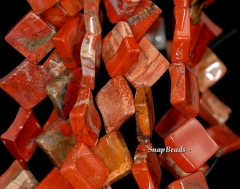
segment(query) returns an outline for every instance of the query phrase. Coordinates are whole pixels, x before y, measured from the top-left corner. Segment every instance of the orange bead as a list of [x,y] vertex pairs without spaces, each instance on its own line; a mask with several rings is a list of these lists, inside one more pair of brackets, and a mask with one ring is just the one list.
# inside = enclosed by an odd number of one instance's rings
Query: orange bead
[[62,6],[67,12],[70,16],[74,16],[75,15],[83,9],[84,1],[82,0],[60,0],[60,3]]
[[91,88],[88,88],[80,87],[78,94],[78,98],[73,108],[70,113],[70,120],[72,128],[78,142],[83,142],[86,144],[90,146],[95,146],[101,129],[101,120],[99,115],[94,105],[94,103],[92,97],[92,93],[90,89]]
[[133,96],[131,91],[128,85],[126,80],[121,76],[117,76],[109,80],[98,93],[96,97],[96,102],[99,109],[102,115],[103,120],[106,132],[109,133],[109,132],[118,130],[126,120],[130,118],[135,112]]
[[190,0],[174,0],[174,5],[177,6],[182,7],[186,7],[190,5]]
[[90,150],[109,168],[110,172],[108,176],[103,185],[103,187],[106,187],[112,184],[131,173],[132,162],[133,162],[131,155],[125,142],[123,136],[120,132],[116,131],[113,131],[100,138],[96,146],[95,147],[91,147]]
[[169,67],[169,63],[165,58],[151,43],[146,37],[143,37],[139,43],[139,46],[141,50],[139,57],[125,75],[124,75],[127,80],[136,88],[143,86],[152,86],[165,72]]
[[49,8],[56,4],[59,0],[40,0],[42,1],[34,0],[27,0],[34,12],[38,15],[40,14]]
[[20,160],[24,162],[27,162],[32,156],[37,146],[35,140],[40,133],[42,132],[42,128],[37,120],[34,115],[33,111],[31,110],[24,110],[21,106],[14,121],[8,129],[8,130],[4,132],[1,136],[1,139],[6,147],[15,159]]
[[101,188],[109,173],[109,170],[107,166],[94,155],[84,143],[78,143],[78,145],[73,148],[69,153],[60,171],[63,176],[68,180],[75,189],[99,189]]
[[60,56],[63,60],[64,64],[66,68],[75,68],[79,67],[80,63],[80,50],[83,38],[85,34],[85,29],[83,16],[81,13],[77,15],[69,18],[62,27],[56,34],[53,38],[52,40]]
[[33,64],[33,63],[26,59],[11,72],[2,78],[1,77],[0,83],[0,87],[14,99],[25,109],[30,109],[34,107],[39,103],[45,98],[47,97],[46,87],[49,82],[52,78],[46,70],[46,68],[40,65]]

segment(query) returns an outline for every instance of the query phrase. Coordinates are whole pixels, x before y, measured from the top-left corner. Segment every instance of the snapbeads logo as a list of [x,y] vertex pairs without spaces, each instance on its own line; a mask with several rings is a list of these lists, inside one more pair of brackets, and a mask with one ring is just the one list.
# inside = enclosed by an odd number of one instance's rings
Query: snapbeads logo
[[186,152],[186,149],[185,148],[181,146],[180,148],[173,148],[169,147],[163,148],[154,148],[150,147],[148,148],[149,152],[156,152],[161,154],[165,152],[176,152],[177,153]]

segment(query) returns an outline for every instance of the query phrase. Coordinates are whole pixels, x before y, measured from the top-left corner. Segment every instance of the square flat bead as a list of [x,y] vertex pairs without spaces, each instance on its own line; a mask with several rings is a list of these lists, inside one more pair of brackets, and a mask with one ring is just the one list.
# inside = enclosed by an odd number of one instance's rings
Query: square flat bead
[[87,146],[83,143],[78,143],[78,145],[73,148],[69,153],[63,165],[60,170],[61,174],[70,182],[75,189],[96,189],[101,188],[109,173],[109,168],[91,152]]
[[139,46],[141,50],[139,57],[125,75],[124,75],[127,80],[136,88],[143,86],[152,86],[165,72],[169,67],[169,63],[165,58],[152,44],[146,37],[143,37],[139,43]]
[[108,17],[111,23],[117,23],[120,21],[126,21],[131,15],[135,8],[138,4],[141,1],[139,0],[104,0],[104,4],[106,8],[107,14]]
[[155,122],[154,106],[153,102],[152,91],[150,87],[146,86],[142,87],[140,87],[136,89],[135,97],[134,101],[135,105],[135,115],[137,127],[137,138],[140,143],[145,143],[146,141],[150,141],[152,134],[152,132]]
[[55,167],[50,170],[50,171],[41,181],[37,186],[36,189],[47,189],[45,188],[57,189],[61,188],[68,189],[74,189],[72,185],[61,175],[59,168]]
[[69,69],[67,69],[56,77],[50,82],[47,85],[46,89],[47,93],[55,108],[57,112],[59,117],[63,119],[68,119],[70,111],[71,111],[77,99],[78,91],[80,87],[80,82],[79,82],[82,75],[81,67],[77,69],[73,70]]
[[37,145],[43,150],[52,162],[54,166],[58,167],[62,166],[70,150],[75,146],[76,142],[76,140],[72,130],[72,128],[69,121],[68,120],[66,121],[59,118],[45,130],[36,138]]
[[88,145],[91,146],[95,146],[97,142],[99,135],[101,127],[101,120],[99,115],[95,107],[93,100],[91,89],[89,88],[80,87],[78,94],[78,98],[72,110],[71,110],[69,118],[73,129],[74,134],[76,138],[77,142],[83,142]]
[[106,187],[112,184],[131,173],[131,169],[133,161],[130,153],[124,139],[122,134],[121,133],[117,131],[113,131],[100,138],[96,146],[95,147],[91,147],[90,150],[108,167],[110,171],[108,176],[103,185],[103,187]]
[[217,144],[218,144],[219,148],[215,155],[216,157],[220,157],[224,155],[228,154],[232,152],[240,149],[240,137],[233,132],[228,126],[224,124],[225,125],[214,125],[207,128],[206,130],[208,133]]
[[176,21],[174,32],[172,49],[171,62],[173,63],[177,63],[182,62],[180,63],[185,63],[189,62],[190,39],[190,23],[189,8],[187,7],[182,7],[176,6],[174,7],[175,23]]
[[199,92],[198,81],[195,75],[182,63],[172,63],[169,68],[171,83],[170,102],[183,116],[188,117],[195,117],[199,112],[199,106],[200,96]]
[[137,59],[139,55],[140,51],[140,47],[139,46],[134,38],[135,37],[125,37],[122,41],[115,55],[114,55],[110,58],[108,60],[105,64],[107,70],[110,76],[110,77],[114,77],[126,74],[127,72]]
[[109,80],[98,93],[96,97],[96,103],[102,115],[103,120],[106,132],[109,133],[109,132],[118,130],[126,120],[130,118],[135,112],[134,102],[133,97],[131,90],[128,85],[126,80],[122,76],[118,76]]
[[82,10],[84,5],[84,1],[82,0],[60,0],[60,3],[64,9],[70,16],[74,16],[75,15]]
[[51,40],[55,34],[55,30],[51,27],[39,17],[32,11],[29,11],[8,33],[5,37],[5,40],[18,51],[29,60],[34,63],[39,63],[42,59],[49,51],[53,49],[54,46]]
[[194,173],[193,173],[190,175],[173,182],[169,185],[168,184],[167,189],[189,189],[198,188],[205,189],[209,189],[206,179],[202,171],[198,171]]
[[160,15],[162,12],[162,10],[150,0],[141,0],[135,8],[133,12],[129,18],[127,19],[127,23],[128,23],[137,42],[139,42],[146,32],[154,22]]
[[8,129],[8,130],[4,132],[1,136],[1,139],[6,147],[15,159],[20,160],[26,162],[31,158],[37,146],[35,140],[40,133],[42,132],[42,128],[37,120],[34,115],[33,111],[31,110],[25,110],[21,107],[20,107],[17,114],[15,119]]
[[149,151],[150,146],[151,148],[153,147],[151,143],[146,143],[148,144],[139,144],[136,149],[136,151],[134,157],[134,163],[132,167],[132,173],[140,189],[150,188],[154,189],[158,189],[160,186],[161,179],[162,173],[160,165],[158,161],[157,154],[154,152]]
[[1,79],[0,82],[0,87],[7,93],[25,109],[30,109],[34,107],[43,100],[47,96],[46,87],[48,83],[51,79],[51,77],[48,72],[44,66],[34,64],[26,59],[23,62],[12,71]]
[[199,65],[198,69],[197,76],[199,83],[199,88],[202,93],[209,88],[219,81],[226,73],[227,72],[227,68],[224,64],[211,49],[207,47],[201,59],[198,64]]
[[63,61],[56,50],[56,48],[49,56],[45,62],[44,62],[43,66],[46,67],[49,72],[49,73],[51,76],[53,78],[57,76],[65,70],[66,68],[63,63]]
[[165,146],[174,149],[185,148],[185,152],[179,152],[177,153],[173,151],[169,153],[170,155],[180,168],[186,172],[194,172],[200,168],[212,155],[214,155],[219,148],[217,144],[214,141],[208,134],[203,126],[194,118],[189,118],[176,129],[171,133],[164,139]]
[[45,11],[49,8],[55,5],[59,0],[40,0],[42,1],[36,0],[27,0],[34,12],[38,15]]
[[48,23],[56,29],[57,32],[61,27],[62,27],[69,17],[69,15],[67,13],[59,3],[56,4],[45,11],[41,14],[42,19],[46,22]]
[[179,126],[185,121],[188,119],[182,115],[178,110],[173,107],[171,107],[162,117],[155,126],[154,129],[155,132],[163,139],[175,129]]
[[[160,165],[167,170],[177,179],[185,177],[191,174],[192,173],[187,173],[180,168],[172,158],[167,152],[163,152],[165,153],[159,153],[158,157]],[[203,164],[197,171],[203,171],[204,175],[209,170],[209,166],[207,164]]]
[[210,90],[206,90],[201,96],[200,101],[200,109],[199,116],[209,123],[210,125],[225,124],[225,122],[229,119],[231,112],[232,114],[232,109],[228,106],[219,100]]
[[53,38],[52,40],[60,56],[63,60],[65,67],[73,69],[79,67],[80,63],[80,50],[83,38],[84,38],[85,32],[85,27],[84,22],[83,15],[84,14],[80,13],[77,15],[69,18],[62,27],[56,34]]

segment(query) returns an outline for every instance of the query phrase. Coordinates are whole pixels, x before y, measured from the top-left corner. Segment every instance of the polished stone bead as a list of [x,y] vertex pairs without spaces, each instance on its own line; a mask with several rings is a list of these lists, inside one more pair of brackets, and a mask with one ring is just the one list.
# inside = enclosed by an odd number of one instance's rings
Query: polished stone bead
[[73,69],[79,67],[80,63],[80,50],[83,38],[84,38],[85,32],[85,27],[84,22],[83,15],[84,14],[80,13],[77,15],[69,18],[62,27],[56,34],[53,38],[52,40],[60,56],[63,60],[65,67]]
[[[158,157],[160,165],[167,170],[177,179],[185,177],[191,174],[184,171],[180,168],[172,158],[167,152],[163,152],[165,153],[159,153]],[[204,174],[206,174],[209,169],[209,166],[207,164],[203,164],[197,171],[203,171]]]
[[190,23],[189,8],[187,7],[182,7],[176,6],[174,7],[175,23],[175,27],[174,32],[172,49],[171,60],[172,63],[185,63],[189,62],[190,39]]
[[106,8],[106,12],[109,19],[111,23],[117,23],[120,21],[126,21],[131,15],[135,9],[138,4],[139,4],[140,0],[105,0],[103,1]]
[[57,76],[65,70],[66,68],[63,63],[63,61],[59,55],[56,49],[49,55],[49,56],[45,62],[44,62],[43,66],[46,67],[49,72],[49,73],[52,77],[53,78]]
[[37,186],[36,189],[59,189],[61,188],[66,189],[74,189],[72,185],[61,175],[59,168],[55,167],[50,170],[50,171],[41,181]]
[[36,137],[42,132],[42,128],[37,120],[34,115],[33,111],[31,110],[26,110],[21,107],[20,107],[17,114],[15,119],[8,129],[1,135],[1,139],[8,150],[12,155],[15,159],[25,162],[29,161],[29,160],[32,156],[37,146],[36,142],[35,141]]
[[143,86],[152,86],[165,72],[169,67],[169,63],[165,58],[151,43],[146,37],[143,37],[139,43],[139,46],[141,50],[140,54],[138,58],[133,65],[125,75],[124,75],[127,80],[136,88]]
[[110,77],[122,76],[127,73],[127,72],[131,67],[137,59],[139,55],[140,51],[140,47],[139,46],[134,38],[135,37],[125,37],[122,41],[118,49],[114,55],[110,58],[108,60],[105,64],[107,70]]
[[40,15],[43,20],[48,23],[56,29],[56,31],[57,31],[62,27],[69,17],[68,13],[67,13],[59,3],[56,4],[45,11]]
[[175,6],[184,7],[188,7],[190,4],[190,0],[174,0],[174,4]]
[[55,122],[58,121],[58,117],[59,118],[56,110],[55,109],[54,107],[48,119],[44,125],[43,127],[43,131],[44,131]]
[[199,23],[201,19],[201,15],[203,11],[202,11],[206,3],[206,0],[191,0],[190,3],[189,9],[190,11],[190,19],[192,24],[199,24]]
[[119,22],[118,22],[108,34],[103,38],[102,45],[102,57],[105,64],[109,61],[108,60],[116,54],[118,49],[121,44],[123,39],[126,37],[133,37],[132,31],[131,30],[129,26],[126,22],[121,21]]
[[16,189],[21,188],[34,189],[38,183],[38,182],[29,170],[28,166],[24,163],[20,161],[16,160],[14,160],[12,164],[10,166],[0,177],[0,188],[3,189]]
[[199,21],[201,22],[197,23],[196,24],[191,21],[190,22],[190,47],[189,51],[190,59],[191,59],[192,54],[198,39],[198,37],[199,37],[202,25],[203,24],[201,20]]
[[84,143],[78,143],[69,153],[63,165],[60,170],[61,174],[68,180],[75,189],[99,189],[101,188],[109,173],[109,169],[99,158],[94,155]]
[[150,0],[141,0],[135,8],[133,12],[129,18],[127,19],[127,23],[128,23],[137,42],[139,42],[142,38],[146,32],[154,22],[160,15],[162,12],[162,10]]
[[101,127],[101,120],[99,115],[95,107],[93,100],[92,93],[90,88],[80,87],[79,91],[78,92],[78,97],[76,102],[73,108],[70,113],[69,117],[74,134],[76,138],[77,142],[83,142],[88,145],[91,146],[95,146],[97,142],[99,135]]
[[198,188],[205,189],[209,189],[206,179],[202,171],[198,171],[194,173],[193,173],[190,175],[180,179],[173,182],[169,185],[168,184],[167,189],[193,189]]
[[109,132],[118,130],[126,120],[130,118],[135,112],[134,102],[133,97],[131,90],[128,85],[127,81],[122,76],[118,76],[109,80],[97,94],[96,99],[96,103],[102,115],[103,120],[106,132],[109,133]]
[[103,187],[106,187],[112,184],[131,173],[131,169],[133,161],[130,153],[124,139],[122,134],[121,133],[117,131],[113,131],[108,133],[99,139],[99,140],[95,147],[91,147],[90,150],[109,168],[110,172],[108,176],[103,185]]
[[92,34],[88,32],[87,32],[84,37],[83,40],[80,53],[81,58],[82,72],[81,85],[85,87],[89,87],[93,90],[95,86],[95,75],[100,66],[101,56],[101,34]]
[[215,153],[215,156],[218,158],[224,155],[228,154],[232,152],[240,149],[240,137],[231,130],[227,125],[223,124],[224,125],[213,125],[207,128],[206,130],[207,132],[217,144],[219,146],[219,150]]
[[50,82],[48,84],[46,88],[47,92],[47,93],[55,108],[57,112],[59,117],[63,119],[68,119],[70,111],[71,111],[77,99],[78,91],[80,87],[80,80],[82,75],[82,71],[81,68],[79,68],[74,70],[68,69],[67,69],[56,77]]
[[37,144],[46,154],[52,162],[54,166],[58,167],[62,166],[65,159],[70,150],[75,146],[76,142],[75,136],[74,136],[71,125],[69,121],[70,120],[63,120],[59,118],[41,133],[36,139]]
[[198,83],[196,76],[187,68],[185,64],[181,63],[172,63],[169,68],[171,83],[170,102],[183,116],[188,117],[194,117],[198,115],[199,111],[199,99],[200,99]]
[[171,107],[162,117],[155,126],[154,129],[155,133],[156,133],[163,139],[175,129],[179,126],[185,121],[188,119],[182,115],[178,110],[173,107]]
[[59,0],[40,0],[42,1],[34,0],[27,0],[29,4],[35,13],[36,14],[38,15],[45,11],[49,8],[53,6],[57,3],[58,3]]
[[135,105],[135,115],[137,127],[137,140],[141,143],[145,143],[146,141],[150,141],[152,136],[152,132],[155,122],[154,106],[153,101],[152,92],[151,88],[147,86],[143,86],[136,89],[135,97],[134,101]]
[[[193,118],[189,118],[184,122],[176,129],[167,136],[164,140],[165,146],[171,148],[169,154],[182,170],[186,172],[194,172],[200,168],[210,157],[216,153],[219,148],[217,144],[214,141],[208,134],[205,129],[197,119]],[[185,149],[185,152],[175,152],[181,149],[181,148]]]
[[34,63],[39,63],[46,54],[52,50],[54,46],[51,40],[55,34],[56,33],[54,29],[45,22],[32,11],[29,11],[8,33],[5,37],[5,40],[25,57],[30,61]]
[[198,64],[199,65],[198,68],[197,76],[199,83],[199,88],[202,93],[209,88],[219,81],[226,73],[227,72],[227,68],[224,64],[211,49],[207,47],[201,59]]
[[0,87],[7,93],[15,100],[25,109],[30,109],[34,107],[43,100],[47,96],[46,87],[50,80],[52,79],[48,72],[44,66],[34,64],[28,60],[26,59],[12,71],[1,79],[0,82]]
[[140,189],[144,189],[149,188],[154,189],[158,189],[160,186],[161,179],[162,173],[160,165],[158,161],[157,154],[154,152],[149,151],[149,149],[153,148],[152,144],[150,143],[146,143],[148,144],[139,144],[136,149],[136,151],[134,157],[134,163],[132,167],[132,173],[134,177],[134,178],[138,185]]
[[82,0],[60,0],[60,3],[64,9],[70,16],[74,16],[75,15],[82,10],[84,5],[84,1]]
[[206,90],[201,96],[200,101],[200,109],[199,116],[211,125],[224,124],[229,119],[231,112],[232,114],[232,109],[217,98],[210,90]]

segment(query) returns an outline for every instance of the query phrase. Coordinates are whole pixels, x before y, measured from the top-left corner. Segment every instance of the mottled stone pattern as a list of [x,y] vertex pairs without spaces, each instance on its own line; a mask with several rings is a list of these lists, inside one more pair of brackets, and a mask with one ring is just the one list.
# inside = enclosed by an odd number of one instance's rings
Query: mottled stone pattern
[[49,72],[49,73],[51,76],[53,78],[57,76],[65,70],[66,68],[63,63],[63,61],[56,50],[56,48],[49,56],[45,62],[44,62],[43,66],[46,67]]
[[232,109],[217,98],[210,90],[206,90],[201,96],[200,101],[200,109],[199,116],[209,123],[211,125],[221,124],[225,124],[226,122],[229,118],[231,113],[232,113]]
[[179,63],[179,62],[183,63],[187,63],[189,60],[190,39],[190,23],[189,8],[187,7],[182,7],[176,6],[174,7],[175,23],[175,27],[174,32],[172,49],[171,60],[172,63]]
[[154,127],[155,121],[154,107],[152,93],[151,87],[145,86],[144,87],[140,87],[136,89],[135,97],[134,101],[135,105],[135,111],[136,109],[135,115],[137,127],[137,138],[140,143],[144,143],[151,140],[153,127]]
[[153,147],[151,143],[146,143],[148,144],[139,144],[136,149],[136,151],[134,157],[134,162],[132,168],[132,173],[140,189],[148,188],[157,189],[160,187],[160,183],[162,174],[161,168],[157,158],[157,154],[154,152],[150,152],[149,154],[149,147]]
[[36,139],[37,144],[46,154],[52,162],[54,166],[59,167],[61,167],[63,164],[69,151],[75,146],[76,142],[76,140],[72,130],[72,128],[69,121],[61,120],[60,118],[56,121],[40,134]]
[[96,102],[99,109],[102,115],[106,132],[109,133],[109,132],[118,130],[126,120],[130,118],[135,112],[134,102],[132,93],[128,85],[126,80],[121,76],[117,76],[117,77],[110,79],[103,87],[98,93],[96,97]]
[[69,18],[62,27],[56,34],[53,38],[52,40],[55,46],[57,51],[62,59],[66,68],[75,69],[79,67],[80,63],[80,53],[81,46],[85,33],[85,27],[84,22],[83,15],[84,14],[80,13],[75,16]]
[[141,50],[140,54],[138,58],[126,74],[124,75],[127,80],[136,88],[143,86],[152,86],[165,72],[169,67],[169,63],[165,58],[151,43],[146,37],[143,37],[141,41],[139,42],[139,46]]
[[25,109],[30,109],[34,107],[39,103],[47,96],[46,87],[48,83],[51,79],[51,77],[45,67],[40,65],[33,64],[33,63],[26,59],[23,62],[8,74],[2,78],[0,80],[0,87],[7,93],[15,100]]
[[29,4],[35,13],[38,15],[45,11],[49,8],[56,4],[56,2],[57,4],[59,0],[40,0],[42,1],[36,0],[27,0]]
[[194,117],[198,115],[199,111],[200,96],[199,91],[198,82],[196,77],[184,64],[180,63],[172,63],[169,68],[171,83],[170,103],[184,116],[187,117]]
[[224,124],[222,125],[213,125],[207,128],[206,130],[208,133],[212,138],[218,145],[219,146],[219,150],[215,153],[215,155],[217,158],[225,155],[229,153],[240,149],[240,137],[231,130],[230,127]]
[[197,74],[197,76],[199,83],[199,88],[202,93],[219,81],[226,73],[227,72],[227,68],[224,64],[217,56],[208,46],[205,50],[205,51],[198,64],[199,66]]
[[[159,153],[158,156],[159,162],[161,166],[162,167],[169,171],[176,179],[182,178],[187,176],[191,174],[192,173],[188,173],[182,170],[171,157],[167,152],[165,153]],[[209,166],[207,164],[203,164],[198,170],[204,171],[203,172],[205,175],[208,170],[209,170]]]
[[88,145],[91,146],[95,146],[97,142],[101,128],[101,120],[99,115],[95,107],[93,100],[92,93],[90,88],[80,87],[78,94],[78,98],[73,108],[70,113],[70,120],[73,131],[76,138],[77,142],[83,142]]
[[87,146],[83,143],[78,143],[69,153],[63,165],[60,170],[61,174],[68,180],[75,189],[92,188],[102,188],[103,184],[107,177],[109,173],[109,168],[92,153]]
[[[194,172],[200,168],[210,157],[216,153],[219,148],[217,144],[214,141],[208,134],[205,129],[197,119],[193,118],[189,118],[184,122],[176,129],[167,136],[164,140],[165,145],[173,149],[180,149],[177,153],[173,151],[170,151],[169,154],[181,169],[186,172],[190,173]],[[186,150],[181,150],[182,147]],[[201,154],[201,156],[198,155]]]
[[18,51],[30,61],[34,63],[39,63],[46,54],[51,50],[52,50],[54,46],[51,40],[55,34],[57,32],[39,17],[31,10],[13,27],[5,37],[5,40],[13,47]]
[[160,15],[162,12],[162,10],[150,0],[141,0],[135,8],[129,19],[128,17],[127,23],[128,23],[137,42],[139,42],[149,28]]
[[60,170],[59,168],[55,167],[53,167],[50,171],[41,181],[37,186],[36,189],[47,189],[45,188],[57,189],[61,188],[68,189],[74,189],[72,185],[61,175]]
[[70,16],[74,16],[75,15],[83,9],[84,5],[84,1],[82,0],[60,0],[60,3],[61,5],[66,11]]
[[117,131],[113,131],[100,138],[96,146],[89,149],[94,153],[92,154],[94,154],[108,167],[110,171],[108,176],[103,185],[103,187],[106,187],[112,184],[131,173],[131,169],[133,161],[130,153],[124,139],[122,134],[121,133]]
[[69,17],[69,15],[67,13],[59,3],[56,4],[45,11],[40,15],[44,21],[48,23],[56,29],[57,32],[61,27],[62,27]]
[[67,69],[59,75],[52,80],[52,81],[48,83],[46,88],[47,92],[47,93],[55,108],[57,112],[59,117],[63,119],[68,119],[70,111],[71,111],[77,99],[78,91],[80,87],[80,82],[79,82],[82,75],[82,70],[79,68],[74,70],[68,69]]
[[167,189],[189,189],[198,188],[205,189],[209,189],[206,179],[202,171],[198,171],[194,173],[193,173],[190,175],[178,180],[173,182],[169,185],[168,184]]

